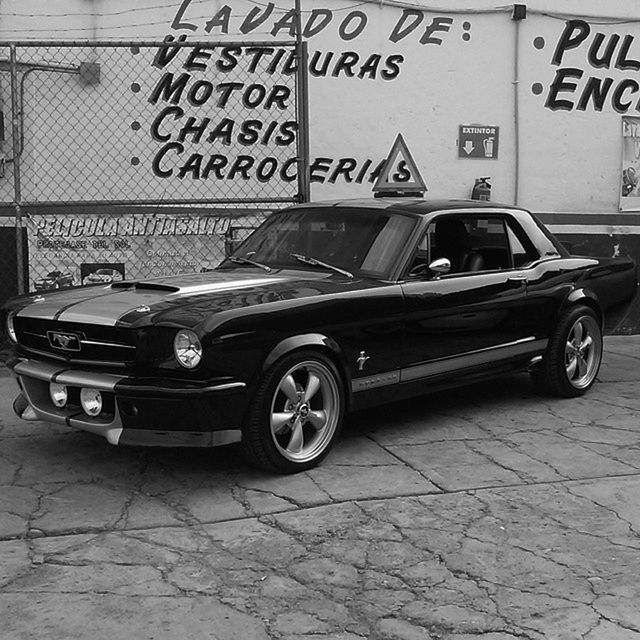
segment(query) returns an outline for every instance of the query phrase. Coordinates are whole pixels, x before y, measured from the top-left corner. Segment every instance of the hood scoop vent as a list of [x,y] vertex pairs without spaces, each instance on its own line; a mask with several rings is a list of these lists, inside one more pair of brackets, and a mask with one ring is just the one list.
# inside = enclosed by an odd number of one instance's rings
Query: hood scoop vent
[[160,291],[173,293],[181,290],[176,286],[167,284],[148,282],[122,281],[120,282],[112,283],[110,288],[115,289],[135,290],[144,291]]

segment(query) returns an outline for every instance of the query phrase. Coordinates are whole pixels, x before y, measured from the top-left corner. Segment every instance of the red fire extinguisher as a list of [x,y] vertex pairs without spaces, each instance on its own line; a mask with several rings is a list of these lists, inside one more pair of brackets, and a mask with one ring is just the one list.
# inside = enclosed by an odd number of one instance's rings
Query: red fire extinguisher
[[491,192],[491,184],[487,181],[491,178],[489,177],[476,178],[474,186],[472,190],[471,199],[476,200],[480,200],[489,201]]

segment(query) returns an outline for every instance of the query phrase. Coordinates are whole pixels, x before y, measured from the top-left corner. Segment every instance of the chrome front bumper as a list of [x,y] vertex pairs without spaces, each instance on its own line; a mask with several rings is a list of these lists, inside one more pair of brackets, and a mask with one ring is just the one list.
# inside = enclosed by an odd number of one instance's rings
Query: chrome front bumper
[[77,411],[55,407],[49,396],[48,385],[52,382],[71,387],[79,388],[83,387],[92,388],[115,397],[115,385],[124,378],[117,375],[65,369],[61,369],[59,365],[35,361],[25,360],[17,363],[13,369],[14,374],[25,397],[37,419],[58,424],[62,424],[102,436],[111,444],[118,445],[123,430],[121,418],[116,404],[112,413],[91,418],[81,410]]
[[[27,404],[18,397],[14,402],[14,410],[19,417],[28,421],[39,420],[93,433],[103,437],[112,445],[125,444],[145,446],[182,446],[211,447],[241,441],[241,429],[226,429],[211,431],[194,431],[145,428],[125,428],[116,397],[118,391],[115,386],[121,383],[124,388],[132,389],[127,376],[85,370],[64,368],[61,364],[29,360],[20,360],[13,364],[12,369]],[[95,417],[88,416],[77,404],[58,407],[54,405],[49,394],[49,385],[53,382],[75,389],[88,388],[99,390],[107,400],[110,410]],[[245,385],[241,383],[222,383],[195,389],[164,389],[160,387],[151,389],[162,394],[171,393],[177,396],[210,394],[232,391]],[[141,387],[141,394],[150,389]]]

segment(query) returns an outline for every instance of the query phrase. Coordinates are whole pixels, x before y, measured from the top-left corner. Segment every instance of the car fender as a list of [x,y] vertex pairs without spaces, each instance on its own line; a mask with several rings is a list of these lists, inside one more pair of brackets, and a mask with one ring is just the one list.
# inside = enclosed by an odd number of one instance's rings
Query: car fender
[[350,391],[351,385],[343,351],[337,342],[331,338],[321,333],[308,333],[288,337],[277,343],[264,360],[260,374],[261,376],[276,362],[282,357],[294,351],[307,348],[316,349],[322,351],[330,357],[336,366],[341,376],[344,385],[345,397],[349,406],[350,402]]
[[263,363],[262,372],[266,371],[278,360],[285,355],[296,350],[306,348],[319,348],[322,350],[329,350],[338,361],[342,367],[344,359],[342,351],[338,344],[328,336],[318,333],[309,333],[287,337],[280,341],[268,354]]
[[593,291],[585,288],[576,288],[566,298],[559,310],[559,317],[571,306],[578,304],[583,304],[591,308],[596,313],[601,326],[602,328],[604,325],[604,314],[599,299]]

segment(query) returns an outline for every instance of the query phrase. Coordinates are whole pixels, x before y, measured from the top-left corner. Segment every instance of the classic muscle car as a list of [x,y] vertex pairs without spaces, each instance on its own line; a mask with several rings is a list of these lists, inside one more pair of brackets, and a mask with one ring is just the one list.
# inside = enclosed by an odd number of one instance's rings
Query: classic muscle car
[[529,211],[485,202],[378,199],[299,205],[275,213],[213,271],[158,279],[116,282],[105,286],[20,297],[6,304],[8,332],[15,350],[9,365],[21,389],[13,408],[22,418],[57,423],[103,435],[111,444],[210,446],[238,441],[253,465],[289,474],[318,464],[330,451],[346,412],[512,371],[531,371],[534,383],[545,392],[567,397],[582,395],[594,384],[603,354],[603,330],[614,322],[637,291],[636,267],[631,259],[572,256]]
[[83,277],[82,285],[103,284],[110,283],[116,281],[123,280],[123,275],[118,269],[108,268],[100,268]]
[[74,278],[72,273],[66,273],[56,270],[50,272],[42,278],[34,282],[34,287],[36,291],[40,291],[52,289],[56,289],[72,287],[74,284]]

